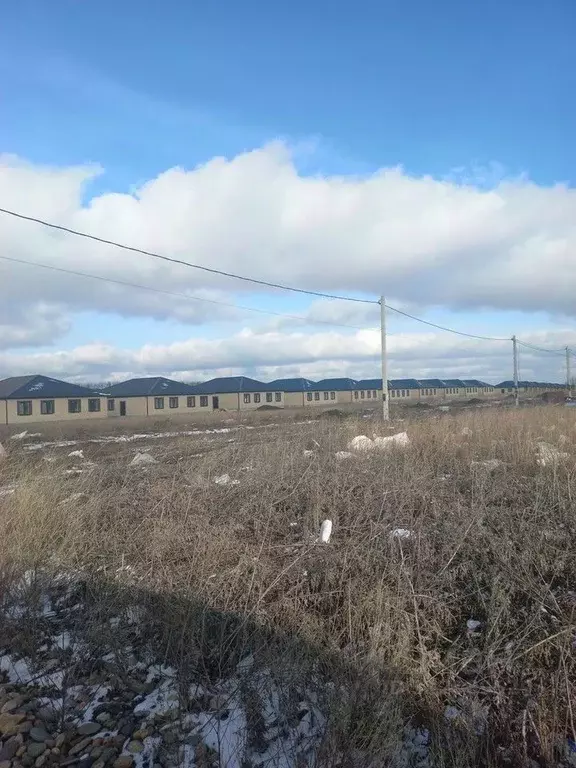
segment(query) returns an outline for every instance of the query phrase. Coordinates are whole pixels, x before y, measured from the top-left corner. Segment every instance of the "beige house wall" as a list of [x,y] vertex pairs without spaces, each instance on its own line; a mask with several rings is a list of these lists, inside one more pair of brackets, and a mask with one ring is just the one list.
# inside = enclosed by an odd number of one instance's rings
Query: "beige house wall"
[[147,399],[144,395],[139,397],[119,397],[103,398],[107,410],[108,400],[114,400],[114,409],[111,411],[107,411],[107,416],[110,417],[120,416],[120,403],[121,401],[126,403],[126,417],[135,416],[147,416]]
[[304,407],[306,395],[305,392],[288,392],[283,394],[284,407]]
[[[281,396],[281,400],[278,403],[275,399],[275,392],[272,392],[272,402],[266,402],[266,392],[261,392],[257,393],[251,392],[249,393],[240,393],[239,397],[240,399],[240,410],[254,410],[264,405],[273,406],[280,408],[284,408],[284,393],[280,392]],[[248,403],[244,402],[244,394],[250,395],[250,402]],[[255,402],[255,394],[259,395],[259,402]]]
[[[99,419],[107,417],[106,405],[108,400],[104,397],[98,398],[22,398],[5,400],[3,410],[5,424],[13,424],[44,423],[58,421],[73,421]],[[32,405],[32,413],[28,416],[18,416],[18,404],[22,401],[30,401]],[[41,400],[54,400],[54,414],[41,414]],[[68,399],[81,399],[81,411],[77,413],[68,413]],[[88,412],[88,399],[100,399],[100,411],[94,412]]]

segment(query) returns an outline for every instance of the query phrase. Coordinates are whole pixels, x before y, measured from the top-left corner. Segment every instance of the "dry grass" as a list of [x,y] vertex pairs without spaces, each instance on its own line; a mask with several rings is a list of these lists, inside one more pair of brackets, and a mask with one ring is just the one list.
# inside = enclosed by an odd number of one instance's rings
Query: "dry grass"
[[[440,418],[431,417],[409,426],[410,448],[335,460],[353,435],[384,430],[373,420],[320,421],[152,443],[152,453],[160,462],[143,470],[126,467],[140,444],[79,446],[96,465],[92,472],[71,477],[61,473],[74,463],[66,449],[53,450],[51,463],[14,445],[0,470],[0,484],[17,483],[17,493],[0,499],[0,553],[4,571],[32,567],[106,574],[113,582],[119,568],[130,575],[130,600],[154,601],[156,630],[166,652],[217,674],[254,647],[344,686],[332,701],[332,748],[347,746],[385,755],[394,730],[406,721],[423,722],[434,732],[435,765],[526,765],[530,757],[542,765],[558,765],[557,744],[575,736],[576,664],[574,659],[576,592],[576,414],[567,408],[539,408],[523,412],[481,410]],[[535,443],[540,438],[568,453],[570,458],[544,467],[537,465]],[[333,520],[333,538],[327,547],[312,544],[324,517]],[[503,465],[491,472],[470,462],[499,458]],[[447,723],[443,713],[450,704],[463,714],[456,723]],[[409,528],[413,537],[399,541],[389,537],[393,528]],[[240,484],[217,486],[213,480],[226,472]],[[479,633],[466,631],[468,618],[482,622]],[[314,439],[319,444],[311,457],[303,455]],[[85,496],[62,504],[73,491]]]

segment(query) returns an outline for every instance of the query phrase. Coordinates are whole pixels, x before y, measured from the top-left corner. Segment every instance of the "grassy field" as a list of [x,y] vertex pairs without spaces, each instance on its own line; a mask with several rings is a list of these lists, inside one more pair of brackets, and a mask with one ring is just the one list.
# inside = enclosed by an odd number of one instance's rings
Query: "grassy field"
[[[560,406],[525,409],[471,409],[455,415],[434,412],[385,427],[373,418],[303,420],[308,414],[258,414],[253,421],[224,420],[198,426],[134,425],[147,434],[132,440],[126,426],[98,434],[86,429],[3,442],[9,453],[0,467],[0,560],[5,610],[24,570],[59,579],[62,573],[80,574],[92,610],[82,626],[87,635],[119,612],[119,605],[139,605],[145,613],[145,635],[157,656],[175,667],[182,680],[201,680],[208,685],[229,675],[248,655],[259,670],[273,670],[286,688],[306,686],[326,719],[315,765],[571,766],[566,739],[575,739],[576,665],[576,412]],[[356,435],[381,436],[407,430],[409,445],[337,456]],[[429,733],[426,762],[397,752],[406,728]],[[332,520],[332,535],[328,544],[315,543],[323,520]],[[32,654],[35,634],[9,630]],[[130,467],[137,452],[149,454],[156,462]],[[153,432],[188,431],[194,434],[154,437]]]

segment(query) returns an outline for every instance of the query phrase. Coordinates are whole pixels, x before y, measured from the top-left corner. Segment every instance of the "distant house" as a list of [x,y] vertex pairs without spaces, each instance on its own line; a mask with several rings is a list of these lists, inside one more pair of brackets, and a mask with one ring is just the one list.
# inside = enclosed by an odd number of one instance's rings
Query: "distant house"
[[270,389],[283,393],[283,401],[285,407],[303,407],[306,403],[306,393],[311,392],[316,383],[306,378],[299,377],[293,378],[277,379],[269,383]]
[[284,404],[284,394],[282,390],[276,389],[271,385],[245,376],[233,376],[216,378],[194,386],[195,393],[202,399],[208,398],[209,407],[213,410],[223,409],[228,410],[253,410],[265,405],[282,408]]
[[42,422],[99,418],[105,418],[107,414],[103,404],[104,397],[100,394],[82,386],[41,375],[29,375],[6,378],[0,381],[0,423],[9,424],[23,424],[31,422]]
[[304,402],[305,406],[316,405],[327,405],[341,403],[351,403],[353,400],[353,392],[357,383],[355,380],[348,378],[331,378],[314,382],[310,390],[306,392],[306,398]]
[[188,384],[163,377],[144,377],[130,379],[107,388],[107,411],[109,416],[142,416],[183,413],[197,406],[194,387]]

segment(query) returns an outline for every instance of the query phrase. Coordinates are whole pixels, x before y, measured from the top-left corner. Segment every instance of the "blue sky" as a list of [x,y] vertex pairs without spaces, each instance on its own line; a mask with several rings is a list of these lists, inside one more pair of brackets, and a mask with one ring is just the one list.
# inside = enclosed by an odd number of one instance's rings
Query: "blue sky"
[[[0,76],[2,83],[1,151],[40,166],[100,165],[104,172],[83,187],[82,202],[108,192],[128,192],[176,165],[190,170],[218,155],[233,158],[279,138],[291,146],[294,165],[300,175],[352,176],[363,180],[382,167],[402,166],[406,177],[471,180],[480,191],[496,185],[501,177],[526,176],[541,189],[562,181],[570,191],[576,177],[576,105],[576,7],[571,0],[465,3],[454,0],[399,2],[293,2],[289,4],[218,2],[208,4],[58,0],[30,0],[6,6],[0,31]],[[238,321],[193,325],[171,318],[158,320],[144,311],[120,313],[79,306],[69,316],[68,330],[47,344],[15,346],[15,354],[24,356],[42,349],[66,350],[95,341],[116,345],[120,333],[124,349],[196,338],[219,338],[233,333]],[[430,319],[476,332],[534,333],[574,328],[574,316],[552,300],[539,302],[540,311],[521,311],[522,302],[499,298],[488,307],[439,299],[418,310],[418,299],[396,287],[394,298]],[[221,298],[300,315],[309,301],[288,296],[244,293]],[[557,243],[567,236],[564,225],[556,232],[553,214],[537,230]],[[391,319],[392,332],[423,331],[408,322]],[[97,260],[88,265],[97,273]]]

